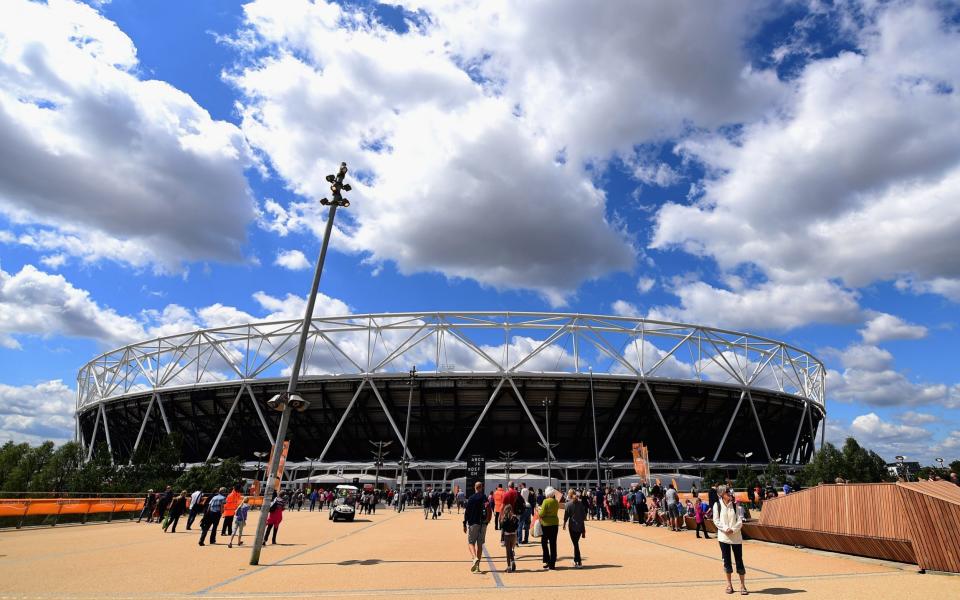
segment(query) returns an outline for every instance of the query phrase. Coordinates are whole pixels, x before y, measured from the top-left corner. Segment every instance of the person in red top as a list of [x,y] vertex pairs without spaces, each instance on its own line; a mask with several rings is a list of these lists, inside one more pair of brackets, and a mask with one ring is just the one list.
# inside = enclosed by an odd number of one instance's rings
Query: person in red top
[[495,523],[495,530],[499,530],[499,523],[500,515],[502,511],[504,503],[503,499],[505,492],[502,484],[498,484],[497,488],[493,493],[495,509],[494,521]]
[[503,506],[512,506],[516,511],[516,507],[518,495],[514,482],[509,482],[508,487],[503,496]]
[[223,524],[221,530],[221,536],[233,535],[233,522],[235,514],[243,497],[240,484],[236,484],[231,492],[226,498],[223,509]]

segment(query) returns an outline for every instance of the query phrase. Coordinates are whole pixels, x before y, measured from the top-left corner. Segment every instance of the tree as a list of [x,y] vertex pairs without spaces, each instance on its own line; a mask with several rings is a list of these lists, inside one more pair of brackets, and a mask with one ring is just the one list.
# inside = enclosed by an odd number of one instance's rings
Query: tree
[[804,466],[800,473],[799,477],[804,486],[812,487],[822,483],[831,483],[843,472],[843,455],[834,445],[828,442],[812,456],[810,463]]
[[786,478],[779,462],[770,462],[765,468],[762,477],[763,482],[767,485],[778,486],[785,482]]
[[955,460],[950,463],[949,464],[949,470],[960,475],[960,460]]
[[738,469],[737,476],[734,482],[734,487],[737,489],[745,489],[754,487],[758,482],[757,474],[750,468],[746,465],[741,465]]
[[705,488],[710,487],[715,484],[722,484],[726,482],[726,473],[722,470],[713,466],[705,471],[702,480],[702,487]]
[[800,480],[806,486],[813,486],[823,483],[832,483],[838,476],[852,483],[867,483],[889,481],[890,479],[884,459],[874,452],[863,448],[854,438],[848,437],[841,451],[829,443],[824,444],[823,448],[814,454],[809,464],[804,467],[800,474]]
[[195,466],[181,475],[174,484],[177,489],[212,491],[220,487],[231,487],[242,479],[241,470],[241,461],[235,457],[216,462],[208,461],[204,464]]
[[78,470],[82,467],[85,456],[83,449],[78,442],[67,442],[55,450],[46,464],[30,484],[31,490],[40,492],[47,491],[59,493],[70,490],[73,478]]
[[26,453],[30,450],[30,446],[26,443],[16,444],[11,441],[7,441],[0,449],[0,490],[5,491],[13,491],[15,484],[10,477],[14,472]]

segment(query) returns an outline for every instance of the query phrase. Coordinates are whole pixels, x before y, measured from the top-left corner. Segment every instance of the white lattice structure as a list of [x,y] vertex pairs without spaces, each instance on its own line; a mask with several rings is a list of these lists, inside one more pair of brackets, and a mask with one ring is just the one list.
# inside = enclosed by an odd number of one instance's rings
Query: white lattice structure
[[[403,437],[381,391],[386,381],[401,382],[412,365],[424,381],[488,379],[495,388],[455,456],[445,457],[452,464],[460,460],[501,389],[518,401],[537,436],[545,442],[544,431],[517,382],[552,380],[628,382],[629,396],[611,402],[611,427],[603,433],[603,454],[627,415],[644,406],[657,416],[678,464],[687,461],[652,389],[672,383],[695,389],[732,390],[736,403],[712,459],[716,463],[742,406],[751,408],[766,459],[774,459],[754,400],[757,394],[793,403],[800,411],[792,444],[779,443],[782,457],[796,463],[801,432],[811,446],[818,427],[825,420],[824,365],[809,353],[784,342],[735,331],[627,317],[578,314],[518,312],[425,312],[317,317],[311,321],[304,371],[305,380],[356,382],[352,398],[325,442],[324,455],[349,417],[353,405],[364,389],[376,397],[395,436]],[[146,405],[132,451],[137,449],[149,421],[158,413],[166,433],[171,431],[167,396],[209,389],[233,389],[234,399],[207,454],[212,457],[240,400],[251,403],[267,439],[273,440],[264,405],[254,392],[258,383],[279,381],[287,376],[302,321],[290,320],[206,329],[136,343],[102,354],[83,366],[78,375],[78,438],[92,450],[91,441],[101,434],[112,451],[110,407],[135,400]]]

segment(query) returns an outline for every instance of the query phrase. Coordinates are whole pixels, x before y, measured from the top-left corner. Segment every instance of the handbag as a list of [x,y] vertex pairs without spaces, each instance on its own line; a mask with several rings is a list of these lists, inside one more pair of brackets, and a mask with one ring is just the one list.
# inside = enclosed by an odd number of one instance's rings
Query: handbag
[[163,520],[161,526],[164,531],[168,528],[171,521],[171,517],[168,515],[166,515]]
[[534,523],[533,529],[531,535],[536,538],[542,537],[543,531],[541,520],[538,518]]

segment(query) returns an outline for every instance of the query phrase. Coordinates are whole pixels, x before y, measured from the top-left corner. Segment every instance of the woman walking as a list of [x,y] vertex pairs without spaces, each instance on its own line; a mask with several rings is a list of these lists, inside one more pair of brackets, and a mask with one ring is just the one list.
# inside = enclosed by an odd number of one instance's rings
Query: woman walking
[[517,532],[519,528],[519,520],[515,513],[514,505],[504,504],[500,517],[500,527],[502,535],[502,540],[506,551],[507,567],[507,572],[516,572],[516,565],[515,550],[517,543]]
[[700,532],[703,531],[705,539],[710,539],[705,525],[706,513],[708,509],[707,505],[700,500],[697,493],[694,493],[693,507],[694,511],[694,516],[696,524],[696,537],[700,539]]
[[569,535],[574,548],[574,567],[578,568],[582,567],[582,560],[579,545],[580,538],[586,536],[585,527],[585,523],[587,514],[587,510],[579,495],[574,490],[570,490],[568,494],[568,500],[565,507],[563,529],[566,530],[569,522]]
[[714,523],[717,529],[717,537],[720,546],[727,583],[726,594],[733,594],[731,552],[736,564],[736,569],[741,583],[740,594],[744,596],[748,594],[745,584],[745,569],[742,556],[742,539],[741,530],[743,522],[738,514],[732,492],[728,489],[724,489],[717,504],[713,507]]
[[283,518],[283,514],[287,501],[285,492],[273,500],[270,507],[268,517],[266,522],[267,526],[264,536],[263,544],[266,545],[272,530],[272,543],[276,545],[276,538],[278,530]]
[[[178,497],[174,498],[171,504],[168,515],[169,521],[168,525],[170,533],[176,533],[176,527],[182,515],[186,512],[187,506],[187,498],[188,494],[187,490],[183,490]],[[166,527],[163,531],[167,531]]]
[[240,502],[240,504],[237,508],[234,517],[234,528],[228,543],[228,548],[232,548],[234,537],[238,537],[238,545],[243,545],[242,534],[247,519],[249,508],[248,497],[243,497]]
[[539,510],[539,515],[542,529],[541,544],[544,569],[555,570],[557,555],[557,538],[559,527],[559,520],[558,515],[559,503],[555,497],[555,489],[551,486],[547,486]]

